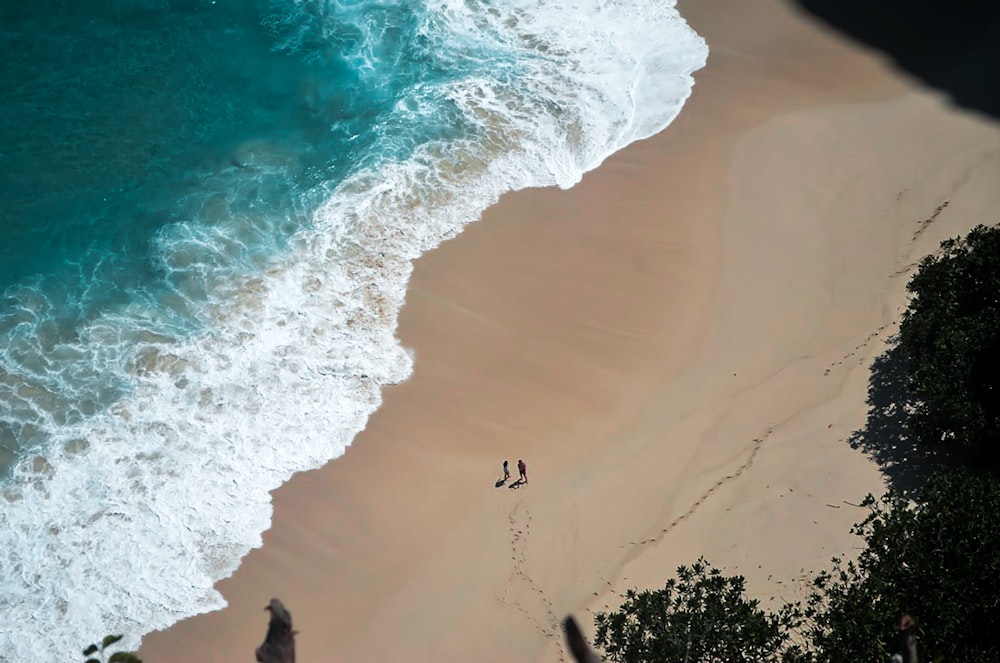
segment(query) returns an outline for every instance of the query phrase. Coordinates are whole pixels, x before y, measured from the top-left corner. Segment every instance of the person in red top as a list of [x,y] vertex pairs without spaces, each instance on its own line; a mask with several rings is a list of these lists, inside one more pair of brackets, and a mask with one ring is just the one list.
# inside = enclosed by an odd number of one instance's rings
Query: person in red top
[[519,459],[518,462],[518,468],[520,477],[520,481],[524,483],[528,483],[526,472],[526,465],[523,460]]

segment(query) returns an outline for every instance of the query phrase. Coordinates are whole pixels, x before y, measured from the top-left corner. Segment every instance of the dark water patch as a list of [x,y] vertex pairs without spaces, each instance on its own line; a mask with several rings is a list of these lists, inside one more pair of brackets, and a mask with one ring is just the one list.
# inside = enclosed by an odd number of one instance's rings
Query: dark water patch
[[[207,3],[187,3],[179,8],[161,3],[41,3],[6,9],[0,48],[0,169],[4,171],[0,192],[0,288],[30,276],[63,273],[67,266],[85,272],[104,269],[131,287],[151,278],[149,255],[151,238],[163,225],[192,219],[186,199],[197,192],[206,171],[220,168],[216,159],[250,137],[299,126],[298,62],[276,55],[255,11]],[[115,264],[101,265],[111,255]]]

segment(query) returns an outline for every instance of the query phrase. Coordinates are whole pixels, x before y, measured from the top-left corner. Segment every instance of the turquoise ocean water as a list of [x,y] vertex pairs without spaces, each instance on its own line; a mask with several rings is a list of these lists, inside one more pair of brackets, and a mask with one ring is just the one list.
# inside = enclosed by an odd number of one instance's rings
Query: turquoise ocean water
[[270,524],[270,489],[341,454],[380,402],[380,387],[407,378],[412,360],[392,335],[413,259],[461,230],[504,192],[532,186],[570,186],[611,153],[666,126],[680,110],[708,50],[668,2],[629,0],[390,1],[250,0],[41,0],[0,9],[0,551],[0,661],[73,660],[81,646],[109,632],[125,632],[132,647],[144,633],[224,604],[211,586],[234,569]]

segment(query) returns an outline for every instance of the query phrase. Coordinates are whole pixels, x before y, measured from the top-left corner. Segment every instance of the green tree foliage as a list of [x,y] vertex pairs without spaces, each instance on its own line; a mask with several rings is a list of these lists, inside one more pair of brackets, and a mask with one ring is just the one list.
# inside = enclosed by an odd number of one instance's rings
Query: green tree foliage
[[637,592],[628,590],[625,601],[617,611],[598,614],[595,619],[597,629],[595,642],[614,663],[706,663],[720,661],[731,663],[760,663],[779,660],[783,651],[796,649],[789,646],[789,634],[798,624],[799,612],[792,606],[773,614],[760,609],[756,600],[748,599],[744,593],[745,582],[742,576],[725,576],[700,558],[695,564],[677,568],[677,578],[669,580],[662,590]]
[[85,663],[142,663],[141,659],[133,653],[122,651],[112,653],[109,657],[105,657],[106,649],[121,640],[123,636],[119,635],[109,635],[104,637],[100,643],[93,643],[83,650],[83,656],[86,658]]
[[701,559],[690,567],[682,566],[661,591],[628,592],[618,611],[596,615],[596,644],[613,663],[693,663],[724,662],[841,663],[845,661],[887,662],[896,650],[900,617],[906,613],[916,618],[920,626],[918,645],[922,661],[944,661],[948,663],[996,663],[1000,658],[1000,482],[990,475],[977,476],[965,471],[952,471],[931,477],[912,502],[895,490],[877,500],[870,496],[863,502],[871,513],[852,530],[864,539],[865,547],[855,562],[834,561],[834,569],[818,574],[805,611],[789,603],[776,612],[766,612],[744,594],[744,578],[725,576]]
[[916,401],[908,430],[920,441],[945,445],[972,453],[977,462],[987,458],[994,462],[995,448],[1000,436],[1000,372],[993,367],[1000,365],[1000,227],[989,228],[979,225],[962,240],[954,239],[942,243],[940,255],[925,257],[907,287],[914,297],[903,317],[899,337],[899,346],[910,362],[908,386]]
[[915,616],[920,624],[921,660],[933,660],[940,655],[949,662],[996,663],[1000,658],[1000,488],[995,478],[954,471],[932,477],[917,495],[917,504],[912,504],[894,491],[877,501],[869,496],[865,503],[872,513],[854,529],[867,543],[856,563],[836,564],[834,570],[819,575],[811,602],[814,621],[811,636],[818,661],[887,661],[890,654],[898,621],[903,613]]
[[[745,597],[742,577],[725,577],[701,560],[691,567],[681,567],[662,591],[629,592],[619,611],[596,615],[597,643],[614,663],[638,663],[778,661],[790,663],[886,662],[897,650],[901,615],[915,616],[919,627],[920,660],[953,663],[998,663],[1000,657],[1000,483],[995,474],[974,474],[965,469],[932,475],[912,496],[893,490],[878,500],[868,496],[869,517],[852,529],[866,544],[856,561],[835,561],[832,570],[818,574],[804,612],[792,605],[770,614]],[[898,346],[908,359],[908,389],[915,402],[897,404],[913,410],[907,428],[918,441],[961,451],[977,467],[997,469],[995,448],[1000,439],[1000,320],[1000,228],[977,227],[963,240],[944,241],[939,255],[926,258],[907,287],[914,296],[902,322]],[[788,644],[803,637],[804,649]]]

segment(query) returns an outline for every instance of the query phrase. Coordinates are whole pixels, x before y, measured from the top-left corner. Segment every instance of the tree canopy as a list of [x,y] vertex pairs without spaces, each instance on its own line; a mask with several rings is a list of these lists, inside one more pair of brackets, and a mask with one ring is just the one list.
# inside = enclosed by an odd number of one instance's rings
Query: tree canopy
[[760,608],[757,601],[746,596],[743,576],[725,576],[701,558],[691,566],[681,566],[662,590],[628,591],[619,610],[596,615],[596,643],[613,663],[708,663],[723,662],[840,663],[844,661],[887,661],[896,650],[901,615],[912,615],[918,622],[921,659],[965,663],[995,663],[1000,660],[1000,509],[1000,484],[992,477],[954,469],[934,476],[917,493],[916,505],[901,493],[892,490],[880,499],[869,496],[864,503],[871,513],[852,530],[864,540],[865,547],[856,561],[834,560],[833,569],[817,574],[806,607],[788,603],[774,612]]
[[794,606],[774,613],[763,611],[756,600],[745,597],[743,576],[725,576],[702,558],[692,565],[678,567],[676,578],[669,579],[663,589],[639,592],[629,590],[620,609],[610,613],[599,613],[594,620],[597,628],[595,642],[614,663],[668,663],[672,662],[707,663],[722,661],[733,663],[760,663],[779,660],[788,643],[790,628],[797,623],[799,612]]
[[859,661],[888,661],[898,621],[903,613],[919,619],[921,661],[943,656],[949,662],[983,663],[1000,661],[1000,514],[1000,485],[994,477],[955,470],[933,475],[917,493],[915,504],[894,490],[879,500],[870,497],[864,502],[872,511],[854,530],[866,543],[856,562],[835,563],[833,570],[819,574],[815,581],[809,638],[820,662]]
[[899,346],[908,360],[908,387],[915,400],[908,427],[911,434],[920,442],[946,446],[970,453],[977,462],[988,461],[995,466],[997,454],[994,450],[1000,437],[1000,373],[994,367],[1000,363],[1000,228],[979,225],[963,239],[953,239],[942,243],[940,254],[926,257],[907,286],[912,298],[900,327]]
[[1000,351],[1000,227],[977,226],[966,238],[944,241],[939,254],[924,259],[907,287],[913,296],[902,322],[897,346],[907,358],[908,393],[897,405],[912,412],[906,427],[918,443],[957,450],[966,465],[934,473],[913,494],[891,489],[883,498],[866,497],[869,515],[852,529],[865,543],[857,560],[834,559],[832,568],[817,574],[805,606],[789,603],[773,613],[760,608],[756,601],[745,596],[742,576],[725,577],[701,559],[691,567],[681,567],[661,590],[628,593],[618,611],[596,615],[597,643],[614,663],[671,663],[762,661],[788,663],[838,663],[844,661],[885,661],[908,647],[915,632],[920,660],[953,663],[994,663],[1000,660],[1000,483],[995,449],[1000,438]]

